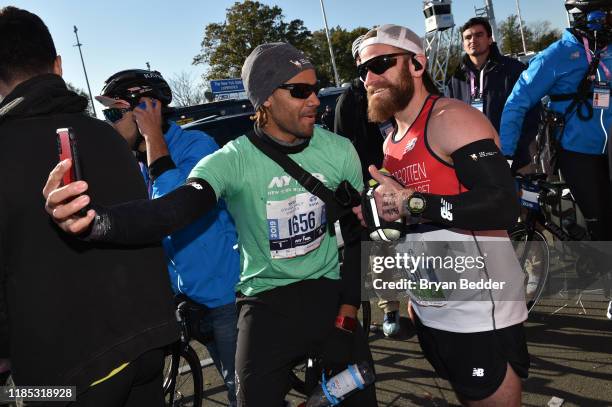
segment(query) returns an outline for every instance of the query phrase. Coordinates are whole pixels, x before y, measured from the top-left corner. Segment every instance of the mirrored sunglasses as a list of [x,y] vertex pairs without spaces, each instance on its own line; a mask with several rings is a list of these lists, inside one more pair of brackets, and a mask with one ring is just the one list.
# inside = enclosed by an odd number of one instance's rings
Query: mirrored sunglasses
[[396,53],[384,55],[381,55],[371,59],[357,67],[359,77],[364,83],[367,76],[368,71],[380,76],[390,68],[396,65],[397,61],[397,57],[404,55],[413,55],[409,52],[404,52],[402,53]]
[[102,112],[106,120],[113,124],[122,119],[125,113],[130,111],[133,109],[131,108],[109,108],[102,110]]

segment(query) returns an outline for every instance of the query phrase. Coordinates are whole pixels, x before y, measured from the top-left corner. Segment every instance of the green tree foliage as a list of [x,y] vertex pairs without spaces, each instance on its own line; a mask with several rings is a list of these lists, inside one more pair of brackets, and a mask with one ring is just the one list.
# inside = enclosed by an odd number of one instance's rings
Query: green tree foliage
[[201,52],[193,58],[193,65],[204,64],[208,66],[208,70],[204,76],[207,80],[239,77],[241,68],[245,59],[257,45],[268,42],[284,41],[291,43],[301,49],[308,48],[312,34],[304,26],[303,21],[298,19],[286,23],[280,7],[276,6],[271,7],[256,1],[247,0],[243,2],[236,2],[227,10],[225,22],[208,24],[205,29],[204,37],[201,43]]
[[86,113],[90,116],[95,117],[91,104],[91,101],[88,94],[82,89],[75,86],[68,82],[66,82],[66,85],[68,89],[76,93],[80,96],[84,97],[88,100],[88,104],[86,109]]
[[[330,38],[334,52],[336,65],[341,83],[348,82],[357,76],[356,65],[352,55],[352,42],[359,36],[366,33],[368,29],[363,27],[359,27],[349,31],[338,26],[330,30]],[[322,86],[335,86],[335,83],[327,38],[324,29],[313,32],[310,48],[305,51],[308,53],[317,69],[317,75]]]
[[[522,39],[520,29],[520,23],[517,15],[510,15],[507,19],[502,22],[499,27],[499,33],[502,38],[501,49],[503,53],[515,55],[523,51]],[[525,30],[526,41],[529,35],[528,30]]]
[[[523,22],[524,33],[527,51],[533,51],[538,52],[546,48],[552,43],[560,38],[562,34],[559,29],[552,29],[549,21],[538,22],[527,25]],[[501,48],[503,53],[516,55],[523,52],[523,48],[518,15],[510,15],[507,19],[503,21],[499,27],[499,31],[502,38]]]

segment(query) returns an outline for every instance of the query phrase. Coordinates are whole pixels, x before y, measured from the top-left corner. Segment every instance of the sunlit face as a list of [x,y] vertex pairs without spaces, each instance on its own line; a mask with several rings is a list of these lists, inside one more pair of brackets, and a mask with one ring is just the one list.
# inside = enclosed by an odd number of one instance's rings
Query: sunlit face
[[[397,112],[402,110],[408,105],[414,94],[414,79],[410,73],[409,64],[409,55],[393,57],[397,59],[396,63],[381,74],[377,74],[371,71],[368,71],[364,84],[367,90],[368,98],[368,117],[370,121],[377,122],[383,122],[389,119]],[[376,44],[365,48],[361,54],[362,63],[366,63],[380,57],[401,52],[402,50],[388,45]]]
[[466,53],[471,56],[477,56],[484,55],[489,52],[490,46],[492,45],[493,41],[492,37],[488,35],[488,33],[483,25],[478,24],[466,29],[462,34],[463,44],[463,48]]
[[[267,132],[276,137],[280,136],[285,140],[290,141],[296,138],[308,138],[312,136],[318,107],[320,102],[315,92],[312,93],[304,99],[292,96],[290,90],[286,89],[278,88],[273,93],[264,103],[269,112],[266,128]],[[317,85],[317,80],[314,69],[308,69],[301,72],[286,82],[286,84],[304,84]]]

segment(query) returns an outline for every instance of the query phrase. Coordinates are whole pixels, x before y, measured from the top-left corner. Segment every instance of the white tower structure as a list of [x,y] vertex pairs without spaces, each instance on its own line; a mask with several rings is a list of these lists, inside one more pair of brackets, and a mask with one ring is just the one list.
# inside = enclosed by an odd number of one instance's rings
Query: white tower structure
[[442,92],[444,89],[447,76],[449,59],[453,49],[457,44],[454,20],[451,9],[452,0],[425,0],[423,3],[423,12],[425,16],[425,27],[426,31],[425,40],[425,51],[428,59],[429,71],[434,82]]

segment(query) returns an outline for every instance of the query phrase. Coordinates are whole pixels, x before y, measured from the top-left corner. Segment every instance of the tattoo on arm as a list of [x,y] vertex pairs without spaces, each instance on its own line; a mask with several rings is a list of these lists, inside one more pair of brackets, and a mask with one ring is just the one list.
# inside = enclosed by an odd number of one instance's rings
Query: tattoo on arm
[[395,193],[384,193],[383,196],[383,204],[382,202],[383,215],[394,215],[392,216],[400,215],[400,210],[397,206],[397,200],[396,202],[397,194]]

